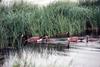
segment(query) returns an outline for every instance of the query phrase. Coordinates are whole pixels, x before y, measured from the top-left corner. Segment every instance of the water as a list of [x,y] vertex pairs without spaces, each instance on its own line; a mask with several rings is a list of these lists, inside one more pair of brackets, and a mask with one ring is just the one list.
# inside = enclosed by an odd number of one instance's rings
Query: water
[[92,51],[95,49],[91,48],[87,48],[87,49],[82,48],[78,49],[72,48],[70,49],[69,50],[69,56],[71,56],[73,60],[71,66],[72,67],[100,67],[100,52],[99,53],[100,50],[100,49],[98,49],[99,51]]
[[[68,62],[70,67],[100,67],[100,43],[97,41],[90,42],[86,43],[85,39],[83,42],[71,43],[70,44],[70,48],[68,49],[57,50],[57,54],[59,55],[69,57],[67,59],[71,61]],[[58,41],[63,44],[64,44],[64,43],[66,39],[62,38],[54,40],[56,41],[57,40]]]
[[[87,43],[85,40],[83,42],[71,43],[70,44],[70,48],[68,49],[63,49],[63,51],[61,50],[62,51],[58,51],[59,56],[60,55],[63,55],[70,58],[67,58],[72,61],[69,62],[70,64],[69,63],[70,67],[100,67],[100,44],[98,38],[97,41],[91,41]],[[66,39],[62,39],[64,38],[60,39],[58,39],[61,43],[61,40],[63,44],[64,43]]]
[[[54,52],[52,53],[52,55],[47,55],[47,54],[45,54],[45,51],[42,52],[44,53],[44,57],[41,57],[41,54],[38,55],[38,53],[36,53],[37,51],[35,52],[37,55],[34,55],[34,53],[33,54],[29,51],[28,52],[26,51],[26,52],[22,53],[23,56],[29,56],[28,58],[30,58],[30,56],[32,56],[32,58],[28,60],[31,60],[32,62],[37,62],[36,65],[38,66],[38,63],[40,63],[42,66],[47,65],[48,66],[48,63],[51,63],[54,66],[54,64],[55,64],[55,67],[58,67],[58,63],[60,65],[60,67],[62,67],[62,66],[64,67],[63,65],[65,65],[65,67],[67,66],[67,67],[100,67],[100,49],[99,48],[100,48],[100,43],[98,41],[94,41],[94,42],[88,42],[87,44],[85,41],[84,42],[70,43],[70,48],[68,49],[69,48],[59,49],[59,50],[57,50],[58,49],[58,47],[57,47],[54,49]],[[66,38],[60,38],[60,39],[56,39],[55,41],[60,41],[60,43],[62,43],[66,41]],[[14,60],[13,60],[15,58],[16,61],[16,56],[15,57],[11,56],[11,58],[10,61],[14,63]],[[40,52],[41,50],[40,48],[42,48],[42,47],[39,47],[37,46],[38,49],[39,51],[38,52]],[[6,65],[10,67],[9,65],[9,63]],[[41,45],[45,45],[45,44],[41,44]],[[46,49],[47,47],[42,49]],[[48,57],[52,59],[48,59]],[[34,61],[34,58],[35,58],[35,61]],[[52,46],[51,48],[53,48]],[[31,60],[33,58],[33,60]],[[32,48],[32,45],[31,45]],[[63,45],[65,45],[63,44]],[[12,58],[13,57],[13,59]],[[22,58],[22,59],[24,59]],[[53,60],[55,60],[53,61]],[[49,61],[47,62],[47,61]],[[55,62],[55,61],[57,61]],[[51,45],[51,44],[50,44]],[[54,45],[54,44],[53,44]],[[50,47],[50,46],[49,47]],[[36,48],[36,47],[35,48]],[[60,48],[60,47],[59,48]],[[39,49],[40,49],[40,50]],[[35,51],[35,50],[34,50]],[[47,51],[46,51],[47,52]],[[49,53],[50,53],[50,52]],[[42,54],[43,55],[43,54]],[[47,55],[47,56],[46,56]],[[18,58],[18,57],[17,57]],[[43,62],[44,61],[44,62]],[[56,63],[56,64],[55,63]],[[11,64],[10,64],[11,65]],[[51,67],[52,67],[52,66]]]
[[[73,61],[72,59],[71,67],[100,67],[100,48],[99,50],[100,46],[100,43],[96,42],[91,42],[87,43],[78,43],[72,44],[70,49],[69,50],[69,56],[72,57]],[[66,53],[66,49],[65,52],[66,54],[68,51],[68,49]]]

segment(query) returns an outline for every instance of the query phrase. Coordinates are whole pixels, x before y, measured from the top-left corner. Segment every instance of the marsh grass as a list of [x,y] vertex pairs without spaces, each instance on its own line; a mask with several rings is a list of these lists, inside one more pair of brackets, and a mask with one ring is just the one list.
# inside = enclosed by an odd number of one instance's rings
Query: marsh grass
[[22,44],[21,37],[22,39],[21,35],[24,35],[28,33],[32,33],[33,37],[35,35],[41,35],[39,36],[47,35],[51,36],[57,34],[57,33],[68,32],[72,35],[78,34],[79,33],[85,30],[85,24],[87,16],[89,18],[90,18],[92,24],[96,26],[98,24],[100,24],[99,21],[100,21],[99,18],[100,17],[99,14],[100,12],[99,7],[80,5],[81,4],[68,3],[60,2],[56,2],[58,3],[53,3],[45,7],[39,7],[35,5],[34,6],[30,5],[22,4],[17,5],[15,4],[11,7],[0,7],[0,38],[0,47],[6,47],[10,45],[11,46],[17,46]]
[[59,55],[58,56],[57,51],[51,50],[53,51],[42,50],[42,52],[38,52],[31,50],[25,50],[21,51],[20,57],[18,54],[8,56],[10,57],[6,59],[5,60],[5,61],[3,65],[3,67],[70,67],[67,65],[69,65],[72,59],[67,56]]

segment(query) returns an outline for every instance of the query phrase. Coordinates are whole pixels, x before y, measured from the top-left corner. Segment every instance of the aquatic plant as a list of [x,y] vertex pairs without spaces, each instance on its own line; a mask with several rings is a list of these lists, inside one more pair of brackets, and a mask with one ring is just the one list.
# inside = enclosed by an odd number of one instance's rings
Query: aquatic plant
[[31,50],[24,50],[20,52],[20,55],[16,54],[14,55],[10,55],[9,58],[5,59],[5,61],[3,65],[3,67],[69,67],[70,62],[73,62],[71,60],[73,59],[70,57],[57,54],[57,51],[52,50],[52,51],[43,50],[40,52],[35,51]]
[[91,22],[95,27],[98,23],[99,25],[99,10],[93,6],[88,6],[77,4],[72,3],[56,2],[58,3],[53,3],[45,7],[39,7],[35,5],[34,6],[30,5],[22,4],[16,5],[16,4],[11,7],[0,7],[0,38],[0,47],[11,46],[17,46],[17,47],[21,46],[22,42],[22,35],[25,35],[26,33],[31,34],[31,32],[33,36],[35,35],[44,36],[42,35],[47,35],[51,36],[54,35],[58,33],[69,32],[71,36],[72,35],[75,35],[79,33],[84,31],[85,29],[85,24],[87,17],[88,17]]

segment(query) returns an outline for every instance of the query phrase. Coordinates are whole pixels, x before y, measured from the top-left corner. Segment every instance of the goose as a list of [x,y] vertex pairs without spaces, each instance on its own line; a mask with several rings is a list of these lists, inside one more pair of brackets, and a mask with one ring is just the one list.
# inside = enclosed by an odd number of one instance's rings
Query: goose
[[68,40],[70,42],[77,42],[78,41],[78,37],[76,36],[71,36],[73,37],[69,37]]

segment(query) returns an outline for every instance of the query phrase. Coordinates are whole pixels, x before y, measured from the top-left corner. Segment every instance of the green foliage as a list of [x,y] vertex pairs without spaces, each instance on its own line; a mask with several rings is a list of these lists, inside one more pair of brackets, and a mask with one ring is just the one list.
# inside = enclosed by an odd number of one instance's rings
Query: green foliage
[[16,63],[16,64],[12,66],[14,67],[20,67],[20,64]]
[[[70,32],[70,34],[73,34],[71,35],[79,33],[84,30],[84,28],[86,20],[87,17],[91,18],[93,16],[92,11],[92,9],[84,6],[80,6],[76,4],[73,4],[69,3],[71,4],[65,3],[55,3],[57,4],[52,4],[47,7],[45,12],[47,12],[48,18],[49,19],[51,20],[47,22],[52,22],[54,26],[51,27],[56,27],[56,31],[55,28],[51,30],[54,30],[56,32],[54,33],[63,32]],[[51,28],[50,26],[49,28]]]
[[32,35],[41,35],[39,36],[47,35],[51,36],[57,33],[65,32],[69,32],[72,35],[77,34],[83,31],[84,31],[85,27],[85,24],[87,17],[90,18],[92,24],[95,25],[97,24],[100,25],[100,11],[99,7],[96,7],[96,9],[93,5],[92,7],[78,4],[68,3],[56,2],[58,3],[51,4],[46,7],[42,7],[42,8],[36,6],[24,5],[26,4],[14,5],[14,6],[10,8],[2,7],[0,9],[0,30],[1,28],[0,33],[0,43],[1,47],[7,46],[10,41],[11,46],[17,46],[14,44],[21,45],[21,37],[22,33],[23,35],[27,33],[32,33]]

